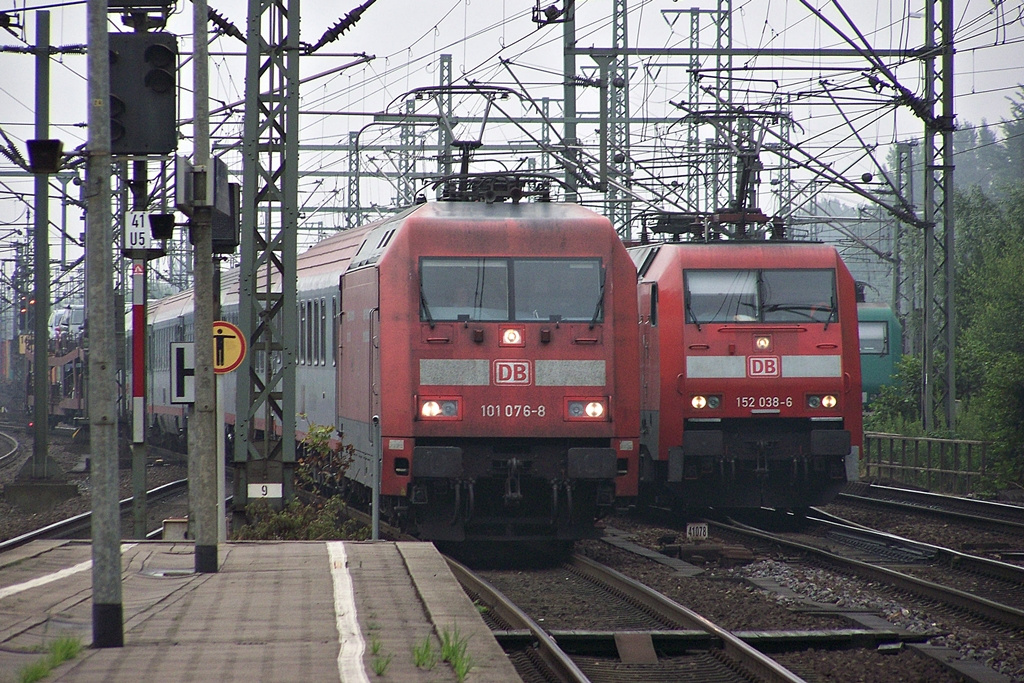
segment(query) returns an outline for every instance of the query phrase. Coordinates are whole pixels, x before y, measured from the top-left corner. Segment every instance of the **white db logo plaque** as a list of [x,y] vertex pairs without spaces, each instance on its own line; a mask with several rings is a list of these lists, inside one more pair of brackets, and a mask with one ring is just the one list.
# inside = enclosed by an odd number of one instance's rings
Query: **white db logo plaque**
[[780,363],[778,357],[770,356],[759,357],[752,356],[747,358],[747,373],[749,377],[776,377],[780,376]]
[[525,361],[495,360],[493,364],[493,383],[496,385],[527,385],[531,384],[531,380],[530,361]]

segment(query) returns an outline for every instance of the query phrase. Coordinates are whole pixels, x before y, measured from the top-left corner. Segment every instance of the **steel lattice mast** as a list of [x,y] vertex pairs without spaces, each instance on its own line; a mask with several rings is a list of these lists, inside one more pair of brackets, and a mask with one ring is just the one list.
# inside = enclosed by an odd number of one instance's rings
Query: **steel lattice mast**
[[274,501],[277,491],[284,500],[291,499],[295,456],[295,367],[297,290],[296,269],[298,221],[298,161],[299,1],[249,0],[248,7],[245,114],[243,150],[242,222],[239,327],[247,334],[250,352],[240,366],[237,387],[238,415],[235,434],[235,509],[240,511],[248,501],[248,483],[269,484],[267,497]]
[[[924,282],[924,322],[922,419],[925,431],[936,428],[937,413],[943,417],[946,428],[952,430],[955,425],[955,334],[953,298],[954,294],[953,166],[953,0],[927,0],[925,10],[924,103],[925,107],[924,162],[925,173],[923,218],[925,263]],[[940,373],[934,368],[937,360],[945,365]],[[941,114],[935,115],[936,105],[940,106]]]

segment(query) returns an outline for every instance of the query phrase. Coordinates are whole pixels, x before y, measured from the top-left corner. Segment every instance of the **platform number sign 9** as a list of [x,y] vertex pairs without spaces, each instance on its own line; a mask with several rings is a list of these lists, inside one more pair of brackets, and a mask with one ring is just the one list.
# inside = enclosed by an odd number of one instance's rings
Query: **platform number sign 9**
[[250,483],[247,487],[247,492],[249,500],[256,499],[280,499],[283,495],[283,485],[280,483]]

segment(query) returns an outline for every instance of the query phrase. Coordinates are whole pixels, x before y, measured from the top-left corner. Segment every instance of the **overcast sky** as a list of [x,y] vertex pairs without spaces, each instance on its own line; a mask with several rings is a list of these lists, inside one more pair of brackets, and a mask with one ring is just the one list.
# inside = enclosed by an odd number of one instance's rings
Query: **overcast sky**
[[[561,99],[562,25],[539,26],[530,19],[534,0],[377,0],[349,31],[302,61],[303,78],[337,69],[359,52],[374,57],[365,63],[309,81],[301,89],[301,119],[301,144],[328,146],[339,144],[370,120],[353,114],[398,109],[409,89],[438,83],[438,55],[451,54],[455,83],[471,80],[522,89],[533,98]],[[897,90],[884,80],[871,93],[864,59],[833,60],[820,56],[788,58],[763,56],[734,59],[733,103],[757,110],[784,100],[795,122],[792,140],[829,163],[841,164],[857,175],[874,169],[858,148],[879,144],[882,159],[891,142],[922,137],[922,124],[907,107],[887,107]],[[923,1],[806,0],[828,19],[819,18],[800,0],[733,0],[733,47],[775,49],[850,47],[829,22],[857,44],[879,50],[913,49],[924,43]],[[1010,117],[1009,99],[1024,80],[1024,0],[957,0],[954,6],[956,30],[955,112],[960,126]],[[687,103],[687,58],[631,57],[630,110],[632,117],[649,117],[653,123],[630,130],[635,145],[653,155],[660,145],[670,151],[680,138],[680,129],[669,124],[682,113],[673,103]],[[687,47],[691,44],[689,7],[715,8],[713,0],[629,0],[628,43],[633,48]],[[62,137],[67,151],[85,141],[85,56],[65,53],[52,60],[51,137]],[[0,51],[0,129],[21,149],[33,135],[34,59],[29,55]],[[211,106],[237,102],[244,98],[244,44],[222,35],[211,42]],[[318,170],[345,170],[345,154],[320,149],[302,154],[304,205],[315,208],[345,199],[340,179],[313,178]],[[30,224],[31,181],[17,177],[17,167],[0,157],[0,222],[17,227]],[[612,0],[580,0],[577,9],[577,46],[610,47]],[[301,40],[312,45],[359,1],[307,1],[302,4]],[[51,5],[51,43],[58,47],[85,43],[85,4]],[[28,8],[13,15],[23,27],[0,33],[0,46],[19,47],[35,41],[36,12],[47,1],[1,0],[0,10]],[[179,0],[166,30],[179,35],[182,55],[191,52],[192,4]],[[887,60],[901,85],[920,95],[921,62]],[[210,0],[210,6],[245,33],[247,3],[242,0]],[[186,64],[180,74],[182,119],[191,116],[192,69]],[[230,120],[215,120],[215,135],[240,135],[241,108]],[[580,93],[579,112],[596,112],[598,102],[593,88]],[[705,13],[698,42],[710,47],[714,38]],[[580,56],[577,75],[595,77],[593,60]],[[191,154],[191,126],[183,126],[179,154]],[[386,205],[392,196],[386,186],[364,200]],[[501,142],[523,138],[521,130],[494,131]],[[579,130],[585,144],[597,144],[593,126]],[[481,105],[467,102],[463,115],[479,115]],[[111,14],[110,31],[128,30]],[[13,236],[0,232],[0,252]],[[706,57],[700,66],[711,68],[715,60]],[[50,219],[60,220],[56,204]],[[830,99],[842,101],[841,111]]]

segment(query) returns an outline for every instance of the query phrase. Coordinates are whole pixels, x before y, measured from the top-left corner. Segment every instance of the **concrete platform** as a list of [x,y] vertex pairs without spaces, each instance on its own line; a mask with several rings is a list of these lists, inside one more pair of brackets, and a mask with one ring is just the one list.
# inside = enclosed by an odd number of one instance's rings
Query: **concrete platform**
[[[363,542],[260,542],[223,544],[219,549],[220,571],[215,574],[194,574],[193,546],[183,542],[145,542],[122,545],[124,648],[85,649],[78,657],[57,667],[47,680],[82,683],[232,681],[457,681],[453,668],[439,659],[432,669],[416,668],[412,649],[429,637],[437,654],[443,633],[464,637],[473,664],[466,681],[519,681],[516,672],[433,546],[425,543]],[[91,546],[85,541],[37,542],[0,556],[0,682],[15,681],[21,668],[40,659],[42,648],[63,634],[78,636],[86,646],[91,645]],[[375,674],[375,665],[391,657],[383,675]]]

